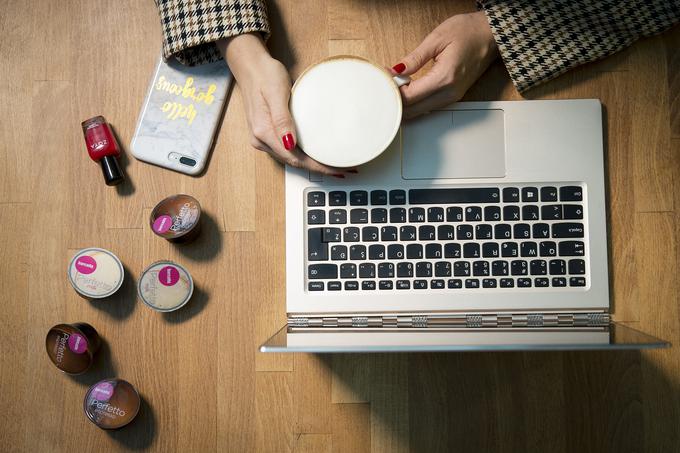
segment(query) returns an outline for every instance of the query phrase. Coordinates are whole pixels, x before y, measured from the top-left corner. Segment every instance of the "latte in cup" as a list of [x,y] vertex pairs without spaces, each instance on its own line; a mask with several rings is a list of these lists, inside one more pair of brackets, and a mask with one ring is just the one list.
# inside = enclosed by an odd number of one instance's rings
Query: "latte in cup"
[[391,144],[399,129],[402,116],[402,102],[398,87],[408,82],[408,78],[394,77],[384,69],[362,58],[351,56],[338,56],[323,60],[305,70],[293,85],[290,108],[296,125],[298,146],[308,155],[319,162],[333,167],[355,167],[376,158]]

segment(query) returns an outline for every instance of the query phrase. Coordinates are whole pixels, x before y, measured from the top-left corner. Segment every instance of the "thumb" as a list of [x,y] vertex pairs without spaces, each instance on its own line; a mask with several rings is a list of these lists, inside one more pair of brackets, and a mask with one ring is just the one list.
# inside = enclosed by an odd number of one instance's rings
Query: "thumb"
[[295,127],[292,116],[289,109],[289,92],[285,90],[285,94],[279,94],[271,96],[267,99],[273,128],[286,151],[292,151],[295,147],[297,142],[296,137]]
[[411,75],[418,71],[422,67],[430,60],[435,57],[437,53],[438,41],[434,35],[431,32],[421,43],[417,48],[403,58],[391,68],[394,74],[407,75]]

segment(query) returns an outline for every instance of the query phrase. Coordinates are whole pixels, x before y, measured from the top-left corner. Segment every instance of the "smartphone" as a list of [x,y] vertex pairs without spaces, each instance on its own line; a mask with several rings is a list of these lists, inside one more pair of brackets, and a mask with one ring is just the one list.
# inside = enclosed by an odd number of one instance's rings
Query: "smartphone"
[[131,153],[139,160],[180,172],[192,175],[201,173],[207,162],[233,77],[225,61],[221,60],[213,63],[190,67],[182,65],[173,59],[165,61],[160,57],[146,95],[130,146]]

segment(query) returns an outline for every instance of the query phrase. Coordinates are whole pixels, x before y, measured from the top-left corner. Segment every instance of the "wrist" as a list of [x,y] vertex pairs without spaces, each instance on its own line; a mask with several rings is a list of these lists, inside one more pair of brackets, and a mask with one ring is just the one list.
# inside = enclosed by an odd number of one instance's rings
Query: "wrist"
[[239,74],[244,75],[255,72],[263,61],[268,61],[271,57],[260,35],[256,33],[246,33],[217,41],[216,45],[232,71],[238,80]]

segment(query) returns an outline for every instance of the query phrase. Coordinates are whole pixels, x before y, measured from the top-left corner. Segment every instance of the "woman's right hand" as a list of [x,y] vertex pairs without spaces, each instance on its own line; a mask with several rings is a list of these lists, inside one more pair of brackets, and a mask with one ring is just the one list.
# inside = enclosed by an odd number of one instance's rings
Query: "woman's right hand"
[[251,145],[257,149],[268,153],[279,162],[298,168],[305,168],[312,171],[343,178],[343,170],[321,164],[304,153],[297,146],[295,126],[289,108],[291,82],[287,71],[281,62],[271,57],[260,35],[249,33],[218,41],[217,46],[227,62],[241,90],[251,135]]

